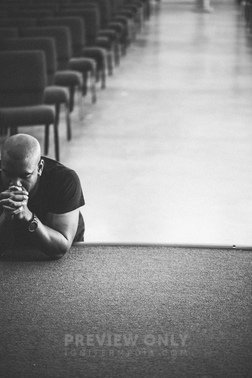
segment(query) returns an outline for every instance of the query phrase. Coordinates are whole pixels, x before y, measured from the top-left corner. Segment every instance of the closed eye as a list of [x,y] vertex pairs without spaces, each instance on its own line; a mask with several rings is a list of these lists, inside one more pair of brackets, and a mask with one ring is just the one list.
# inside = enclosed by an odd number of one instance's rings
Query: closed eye
[[32,174],[30,173],[28,174],[21,175],[22,180],[23,179],[27,179],[30,178]]

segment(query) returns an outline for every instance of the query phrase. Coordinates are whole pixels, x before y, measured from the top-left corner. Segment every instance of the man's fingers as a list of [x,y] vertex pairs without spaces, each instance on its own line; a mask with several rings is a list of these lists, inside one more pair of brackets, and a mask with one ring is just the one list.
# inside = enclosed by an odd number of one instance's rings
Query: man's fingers
[[28,200],[28,196],[24,194],[15,194],[13,193],[10,198],[11,199],[14,201],[26,201]]
[[20,206],[20,202],[15,202],[9,198],[7,199],[5,199],[1,201],[2,206],[5,206],[11,208],[11,209],[16,208]]
[[22,186],[15,185],[11,185],[9,188],[10,191],[22,191],[22,189],[23,191]]
[[11,197],[10,196],[10,192],[1,192],[0,195],[0,199],[3,199]]
[[6,199],[10,198],[18,200],[28,199],[28,197],[29,193],[27,191],[23,191],[21,192],[17,190],[18,191],[11,191],[13,192],[7,191],[1,192],[0,195],[0,200]]
[[13,199],[8,198],[8,199],[1,200],[1,204],[4,208],[5,207],[12,209],[19,208],[21,206],[27,205],[28,200],[16,201],[18,202],[11,200]]
[[22,207],[24,206],[20,206],[17,210],[13,211],[13,215],[16,215],[22,212],[24,208]]
[[13,207],[7,206],[8,205],[3,205],[3,208],[9,211],[13,211],[14,210]]
[[16,209],[15,209],[12,207],[5,205],[2,207],[10,213],[10,214],[15,215],[19,214],[20,213],[24,210],[24,206],[22,205],[20,206]]

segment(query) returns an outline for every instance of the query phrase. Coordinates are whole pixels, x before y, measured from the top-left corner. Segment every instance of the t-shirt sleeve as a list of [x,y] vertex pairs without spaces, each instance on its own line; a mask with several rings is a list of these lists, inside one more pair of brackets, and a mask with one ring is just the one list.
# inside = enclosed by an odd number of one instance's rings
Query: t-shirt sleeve
[[56,214],[61,214],[69,212],[74,210],[84,205],[85,202],[81,185],[79,178],[75,171],[71,170],[67,170],[62,175],[57,175],[56,179],[57,185],[53,191],[53,195],[51,198],[50,211]]

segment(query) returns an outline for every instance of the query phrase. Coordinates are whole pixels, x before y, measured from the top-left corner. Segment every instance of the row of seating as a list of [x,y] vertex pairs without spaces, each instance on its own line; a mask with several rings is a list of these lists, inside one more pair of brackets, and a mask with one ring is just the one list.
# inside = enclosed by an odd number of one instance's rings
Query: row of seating
[[[58,128],[59,124],[61,105],[64,105],[67,133],[67,139],[71,140],[71,113],[75,106],[79,106],[79,117],[83,118],[84,111],[82,98],[90,87],[93,103],[97,101],[96,83],[101,82],[101,88],[105,89],[107,76],[112,75],[114,67],[120,64],[121,57],[127,53],[127,49],[145,20],[150,17],[150,7],[149,0],[115,0],[37,0],[0,0],[0,131],[2,135],[18,133],[18,127],[25,126],[45,125],[45,139],[44,152],[47,156],[49,149],[49,128],[52,124],[54,129],[55,159],[60,160]],[[76,94],[78,101],[75,105]]]
[[244,17],[246,25],[247,28],[250,34],[252,33],[252,0],[238,0],[238,2],[242,7],[243,5],[244,11]]

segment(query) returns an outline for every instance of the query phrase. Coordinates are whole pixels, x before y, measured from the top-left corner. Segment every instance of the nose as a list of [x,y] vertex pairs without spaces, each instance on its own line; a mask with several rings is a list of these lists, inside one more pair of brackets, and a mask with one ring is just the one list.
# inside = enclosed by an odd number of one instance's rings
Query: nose
[[18,178],[12,178],[10,184],[10,186],[13,186],[22,187],[22,183],[20,179]]

